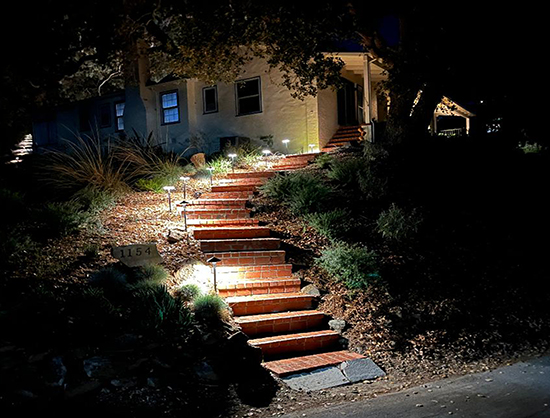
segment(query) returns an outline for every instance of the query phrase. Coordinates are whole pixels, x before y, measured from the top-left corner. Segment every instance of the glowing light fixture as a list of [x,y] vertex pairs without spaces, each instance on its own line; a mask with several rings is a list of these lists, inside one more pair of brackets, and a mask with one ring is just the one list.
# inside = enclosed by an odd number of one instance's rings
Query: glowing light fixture
[[310,152],[313,152],[313,150],[315,146],[315,144],[309,144]]
[[263,152],[264,156],[267,156],[272,153],[271,152],[269,149],[264,149],[263,151],[262,149],[262,154]]
[[167,192],[168,196],[169,209],[170,213],[172,211],[171,198],[171,192],[176,189],[175,188],[174,186],[164,186],[163,189]]
[[210,181],[210,185],[212,188],[213,184],[213,174],[214,168],[212,167],[207,167],[208,172],[209,171]]
[[237,154],[233,153],[231,153],[227,155],[229,156],[227,157],[231,158],[232,162],[232,169],[234,173],[234,169],[235,159],[237,156]]
[[184,176],[179,178],[181,179],[179,180],[183,181],[183,198],[186,199],[186,183],[189,179],[190,181],[190,177]]
[[282,142],[285,146],[285,147],[288,152],[288,145],[290,141],[290,139],[283,139]]
[[217,285],[216,268],[216,264],[222,260],[214,256],[208,259],[207,262],[212,264],[213,268],[213,276],[214,292],[217,293]]

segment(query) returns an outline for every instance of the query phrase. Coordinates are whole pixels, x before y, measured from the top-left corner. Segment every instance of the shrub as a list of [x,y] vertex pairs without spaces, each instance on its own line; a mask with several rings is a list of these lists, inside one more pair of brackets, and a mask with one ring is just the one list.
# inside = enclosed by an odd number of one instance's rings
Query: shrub
[[271,178],[259,188],[264,195],[275,199],[288,206],[293,213],[299,215],[303,215],[320,211],[324,206],[331,191],[331,189],[323,183],[321,179],[315,174],[306,172],[296,172],[283,175],[281,174]]
[[377,254],[373,251],[368,250],[367,248],[340,242],[335,244],[331,247],[323,251],[321,257],[316,260],[317,264],[346,285],[349,289],[365,289],[374,281],[379,279]]
[[100,189],[92,186],[88,186],[74,193],[72,200],[76,202],[82,206],[82,209],[92,215],[96,215],[106,209],[113,207],[116,203],[117,195],[111,191]]
[[422,220],[416,209],[408,212],[399,207],[394,203],[392,203],[390,208],[380,214],[376,223],[378,232],[385,238],[397,241],[402,241],[408,238],[417,232],[420,224]]
[[190,325],[192,321],[192,317],[190,311],[186,308],[173,297],[169,293],[166,286],[162,285],[153,285],[151,286],[143,287],[136,290],[133,294],[136,309],[135,313],[140,324],[146,328],[151,328],[158,329],[162,327],[186,327]]
[[159,265],[150,264],[148,265],[142,266],[134,269],[133,272],[134,286],[163,285],[165,284],[167,280],[169,275],[165,268]]
[[197,318],[201,320],[207,321],[220,320],[224,318],[227,313],[228,308],[224,300],[220,296],[211,294],[201,295],[195,298],[193,302],[193,310]]
[[69,235],[78,231],[87,221],[89,216],[86,212],[82,211],[82,205],[75,201],[70,201],[66,202],[54,202],[46,204],[44,208],[35,211],[33,215],[34,220],[39,223],[36,229],[36,233],[45,238],[50,238]]
[[322,169],[326,169],[330,167],[334,160],[334,157],[331,155],[326,153],[322,153],[315,158],[314,163],[318,168]]
[[213,169],[212,175],[224,175],[232,170],[232,163],[229,159],[222,155],[218,155],[218,156],[212,159],[207,165]]
[[349,220],[350,215],[349,212],[343,209],[336,209],[331,211],[321,212],[309,214],[306,217],[307,222],[320,234],[330,239],[336,239],[345,236],[350,229],[351,226]]
[[201,295],[201,291],[198,285],[194,284],[186,284],[177,288],[174,293],[175,298],[183,303],[189,303],[196,299],[197,297]]
[[327,173],[327,177],[333,180],[343,187],[360,191],[362,198],[368,200],[381,198],[386,192],[386,181],[382,179],[376,174],[372,160],[366,157],[354,157],[352,158],[334,160],[329,171]]
[[113,267],[105,267],[91,274],[89,279],[90,285],[103,289],[106,295],[111,298],[117,298],[128,292],[128,284],[127,275],[123,272]]

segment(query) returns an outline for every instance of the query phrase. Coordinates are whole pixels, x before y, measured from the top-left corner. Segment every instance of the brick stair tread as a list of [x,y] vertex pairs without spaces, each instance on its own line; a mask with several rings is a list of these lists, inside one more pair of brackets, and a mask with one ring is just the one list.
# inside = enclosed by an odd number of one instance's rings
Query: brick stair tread
[[230,184],[226,185],[220,185],[212,186],[211,190],[215,193],[227,192],[238,191],[253,191],[258,186],[255,184]]
[[315,310],[303,310],[299,311],[293,311],[263,314],[250,315],[235,317],[235,321],[239,324],[257,322],[270,321],[280,319],[290,319],[303,317],[316,316],[326,316],[323,312]]
[[243,211],[250,212],[250,209],[246,208],[237,208],[233,207],[225,208],[197,208],[192,206],[186,208],[187,212],[218,212],[225,213],[223,212]]
[[[220,266],[222,266],[226,263],[233,261],[239,261],[239,265],[271,264],[284,264],[279,260],[284,260],[285,256],[285,250],[243,250],[241,251],[217,251],[209,252],[209,256],[214,256],[222,260]],[[258,262],[256,258],[263,258],[262,262]],[[251,259],[254,261],[244,261],[247,259]]]
[[[278,238],[270,237],[255,237],[253,238],[226,238],[204,239],[200,239],[200,241],[205,241],[203,242],[211,244],[220,243],[237,243],[260,242],[278,242],[282,241]],[[244,250],[247,251],[254,251],[252,250]],[[238,251],[243,251],[241,250],[235,250]],[[231,249],[227,251],[232,251]]]
[[274,171],[269,170],[266,170],[262,171],[255,171],[228,173],[225,177],[231,179],[236,178],[267,178],[272,176],[276,174]]
[[271,231],[269,227],[263,226],[246,225],[244,226],[222,226],[211,228],[207,227],[195,229],[195,238],[202,241],[222,239],[231,239],[251,237],[258,238],[264,238],[269,237]]
[[[233,206],[238,205],[242,205],[246,204],[249,199],[245,198],[210,198],[206,197],[206,198],[193,199],[188,201],[188,205],[200,205],[211,204],[215,205],[220,204],[225,204]],[[177,206],[182,206],[178,202]]]
[[233,266],[218,266],[217,271],[218,275],[221,279],[224,276],[234,276],[231,278],[240,279],[272,279],[293,278],[292,273],[292,264],[270,264],[266,265],[258,264],[259,265]]
[[207,199],[235,199],[241,198],[249,200],[252,197],[253,193],[252,191],[223,191],[221,192],[206,192],[200,195],[200,198]]
[[278,278],[269,279],[263,278],[265,279],[254,279],[246,280],[240,279],[218,280],[218,291],[221,297],[231,297],[253,295],[268,294],[294,293],[300,291],[300,279],[286,278],[276,279]]
[[322,330],[320,331],[314,331],[297,333],[287,334],[251,339],[248,340],[248,343],[255,346],[290,341],[300,339],[316,338],[329,337],[335,338],[340,338],[340,334],[338,332],[331,330]]
[[344,350],[340,351],[334,351],[302,356],[298,356],[284,359],[265,362],[263,363],[263,367],[280,376],[285,376],[291,374],[304,372],[323,367],[339,364],[345,361],[366,358],[363,355]]

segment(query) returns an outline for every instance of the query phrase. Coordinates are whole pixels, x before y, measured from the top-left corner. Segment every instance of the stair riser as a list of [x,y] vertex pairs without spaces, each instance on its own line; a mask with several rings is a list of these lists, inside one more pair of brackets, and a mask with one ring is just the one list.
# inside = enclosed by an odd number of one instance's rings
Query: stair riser
[[339,336],[329,335],[331,336],[323,336],[295,339],[288,341],[273,342],[256,345],[254,346],[261,348],[263,356],[271,356],[289,353],[306,352],[310,352],[334,346],[338,343]]
[[320,314],[320,315],[291,318],[292,319],[283,318],[264,321],[240,323],[243,332],[249,336],[253,336],[265,334],[272,334],[294,332],[316,329],[323,325],[324,315]]
[[200,196],[201,199],[249,199],[252,197],[252,193],[249,191],[225,191],[223,192],[209,192],[205,193]]
[[294,285],[273,286],[259,287],[255,287],[240,289],[218,289],[219,296],[223,297],[244,296],[248,296],[266,294],[291,293],[300,291],[300,284]]
[[275,264],[273,265],[261,265],[243,266],[223,267],[221,266],[217,268],[217,275],[220,279],[227,280],[235,280],[242,279],[246,280],[263,279],[277,279],[292,278],[292,265],[288,264]]
[[228,185],[212,186],[211,191],[214,193],[237,192],[252,192],[256,190],[257,186],[252,184],[250,185],[245,184],[241,185],[236,184],[238,185]]
[[232,179],[240,179],[261,178],[268,178],[272,177],[276,174],[275,173],[268,171],[259,171],[255,172],[244,172],[228,173],[225,178]]
[[208,228],[208,229],[220,227],[230,227],[253,226],[258,226],[259,222],[257,219],[249,218],[243,219],[188,219],[188,227],[192,227],[193,229],[197,229]]
[[218,264],[218,266],[236,266],[257,265],[261,265],[284,264],[285,260],[285,251],[253,251],[231,252],[212,252],[208,255],[215,256],[221,260]]
[[219,185],[221,186],[238,185],[257,185],[257,186],[261,185],[267,181],[267,178],[237,178],[235,179],[221,180]]
[[266,238],[270,236],[270,229],[266,227],[259,227],[261,228],[224,229],[220,228],[216,229],[198,229],[194,231],[194,237],[196,240],[209,239],[233,239],[256,238]]
[[242,302],[238,302],[230,304],[235,316],[257,314],[279,312],[294,310],[300,310],[311,309],[312,305],[312,298],[303,297],[305,298],[294,298],[270,300],[257,300]]
[[187,210],[187,219],[233,219],[250,218],[250,210],[235,209],[233,210],[209,210],[199,211]]
[[213,252],[236,251],[245,251],[268,250],[278,250],[280,246],[280,239],[251,239],[244,241],[235,240],[219,241],[200,241],[200,247],[203,252]]

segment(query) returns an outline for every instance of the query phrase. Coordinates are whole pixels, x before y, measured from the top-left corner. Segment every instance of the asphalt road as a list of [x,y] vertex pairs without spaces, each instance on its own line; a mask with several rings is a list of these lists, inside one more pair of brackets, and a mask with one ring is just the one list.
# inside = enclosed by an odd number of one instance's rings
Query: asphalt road
[[283,418],[334,418],[338,417],[357,418],[417,418],[440,417],[533,418],[550,418],[550,356],[515,364],[487,372],[455,378],[450,378],[391,394],[380,396],[374,399],[323,408],[317,408],[284,415]]

